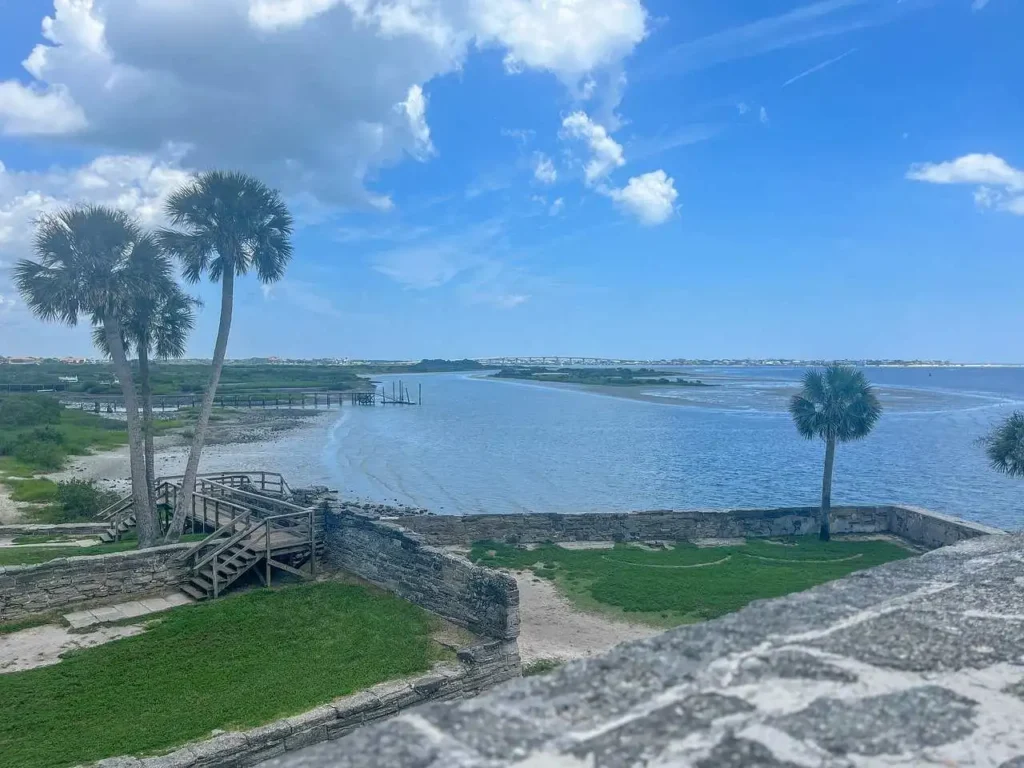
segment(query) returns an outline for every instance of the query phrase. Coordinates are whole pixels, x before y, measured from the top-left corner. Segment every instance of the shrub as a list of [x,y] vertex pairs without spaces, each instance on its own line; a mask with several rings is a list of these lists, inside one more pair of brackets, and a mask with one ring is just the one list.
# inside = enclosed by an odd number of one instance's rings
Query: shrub
[[18,442],[17,438],[13,435],[7,434],[0,432],[0,456],[9,456],[13,455],[17,446]]
[[33,442],[21,440],[15,446],[14,455],[17,460],[38,470],[49,471],[60,469],[63,464],[65,455],[60,446],[46,442]]
[[101,511],[119,499],[117,494],[97,488],[93,481],[73,480],[59,482],[56,493],[56,502],[60,508],[62,519],[66,522],[93,518]]
[[61,406],[57,400],[47,395],[29,394],[25,395],[10,395],[0,401],[0,428],[13,428],[58,423],[60,419]]
[[64,443],[64,435],[60,430],[52,426],[45,426],[34,429],[21,439],[22,441],[31,442],[39,442],[60,445]]

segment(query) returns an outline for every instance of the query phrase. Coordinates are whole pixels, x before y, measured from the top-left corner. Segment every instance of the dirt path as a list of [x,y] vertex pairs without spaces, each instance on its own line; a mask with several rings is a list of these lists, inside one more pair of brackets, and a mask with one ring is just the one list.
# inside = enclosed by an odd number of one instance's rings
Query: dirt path
[[519,639],[520,654],[524,665],[540,659],[555,659],[564,661],[599,654],[623,642],[645,638],[665,631],[654,627],[615,621],[599,615],[581,612],[548,580],[538,578],[528,571],[514,574],[519,588],[521,629]]
[[52,624],[23,630],[0,636],[0,674],[25,670],[59,663],[61,654],[73,649],[93,647],[113,640],[138,634],[145,631],[145,626],[140,624],[123,626],[105,626],[83,634],[72,633],[65,627],[56,624]]

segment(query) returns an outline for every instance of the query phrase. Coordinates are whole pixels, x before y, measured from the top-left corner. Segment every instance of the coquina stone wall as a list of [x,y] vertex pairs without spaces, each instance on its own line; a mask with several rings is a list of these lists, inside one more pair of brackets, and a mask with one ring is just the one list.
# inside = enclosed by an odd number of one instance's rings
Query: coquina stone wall
[[0,567],[0,622],[14,621],[30,616],[89,602],[115,599],[177,587],[185,579],[186,567],[180,557],[189,545],[181,544],[105,555],[60,558],[36,565]]
[[519,596],[515,580],[509,575],[471,564],[466,560],[427,545],[416,535],[396,525],[332,507],[326,516],[323,563],[327,567],[350,572],[364,579],[480,635],[513,641],[519,634]]
[[283,719],[248,731],[226,733],[209,740],[193,744],[162,756],[146,758],[120,757],[99,761],[94,768],[244,768],[314,744],[343,736],[361,726],[379,721],[408,708],[430,701],[452,701],[472,696],[498,683],[521,676],[517,643],[495,640],[459,651],[457,664],[443,665],[420,677],[383,683],[366,690],[336,699],[330,703],[293,717]]
[[[516,543],[583,541],[622,541],[689,540],[708,538],[764,537],[812,533],[816,529],[818,509],[813,507],[730,510],[665,510],[618,513],[479,515],[449,516],[435,515],[394,517],[389,521],[420,534],[424,542],[437,546],[471,543],[482,540]],[[926,547],[937,547],[964,539],[1001,532],[996,529],[911,507],[883,505],[833,507],[833,533],[876,533],[891,532]]]

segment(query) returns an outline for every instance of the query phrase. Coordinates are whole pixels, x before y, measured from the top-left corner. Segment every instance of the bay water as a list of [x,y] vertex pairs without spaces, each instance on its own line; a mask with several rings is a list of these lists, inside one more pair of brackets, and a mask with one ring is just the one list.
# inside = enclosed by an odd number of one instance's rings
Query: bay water
[[[317,457],[304,460],[309,479],[325,482],[349,497],[423,507],[439,513],[576,512],[677,508],[721,508],[814,505],[819,501],[824,444],[799,438],[786,408],[804,369],[773,367],[672,368],[685,377],[715,385],[708,387],[589,388],[492,379],[481,373],[375,377],[390,394],[393,379],[401,379],[415,397],[422,384],[422,406],[344,407],[322,433]],[[838,447],[833,490],[834,504],[907,503],[1013,530],[1024,525],[1024,481],[1001,476],[990,468],[978,439],[1016,408],[1024,408],[1024,368],[866,368],[865,373],[877,388],[886,413],[868,438]]]

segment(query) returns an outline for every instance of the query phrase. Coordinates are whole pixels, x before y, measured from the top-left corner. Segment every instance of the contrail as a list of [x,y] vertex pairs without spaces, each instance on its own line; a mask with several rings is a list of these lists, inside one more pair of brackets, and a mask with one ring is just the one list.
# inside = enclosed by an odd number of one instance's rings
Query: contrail
[[841,60],[858,50],[857,48],[853,48],[840,55],[822,62],[791,78],[783,83],[782,87],[786,87],[799,80],[811,74],[827,67]]

